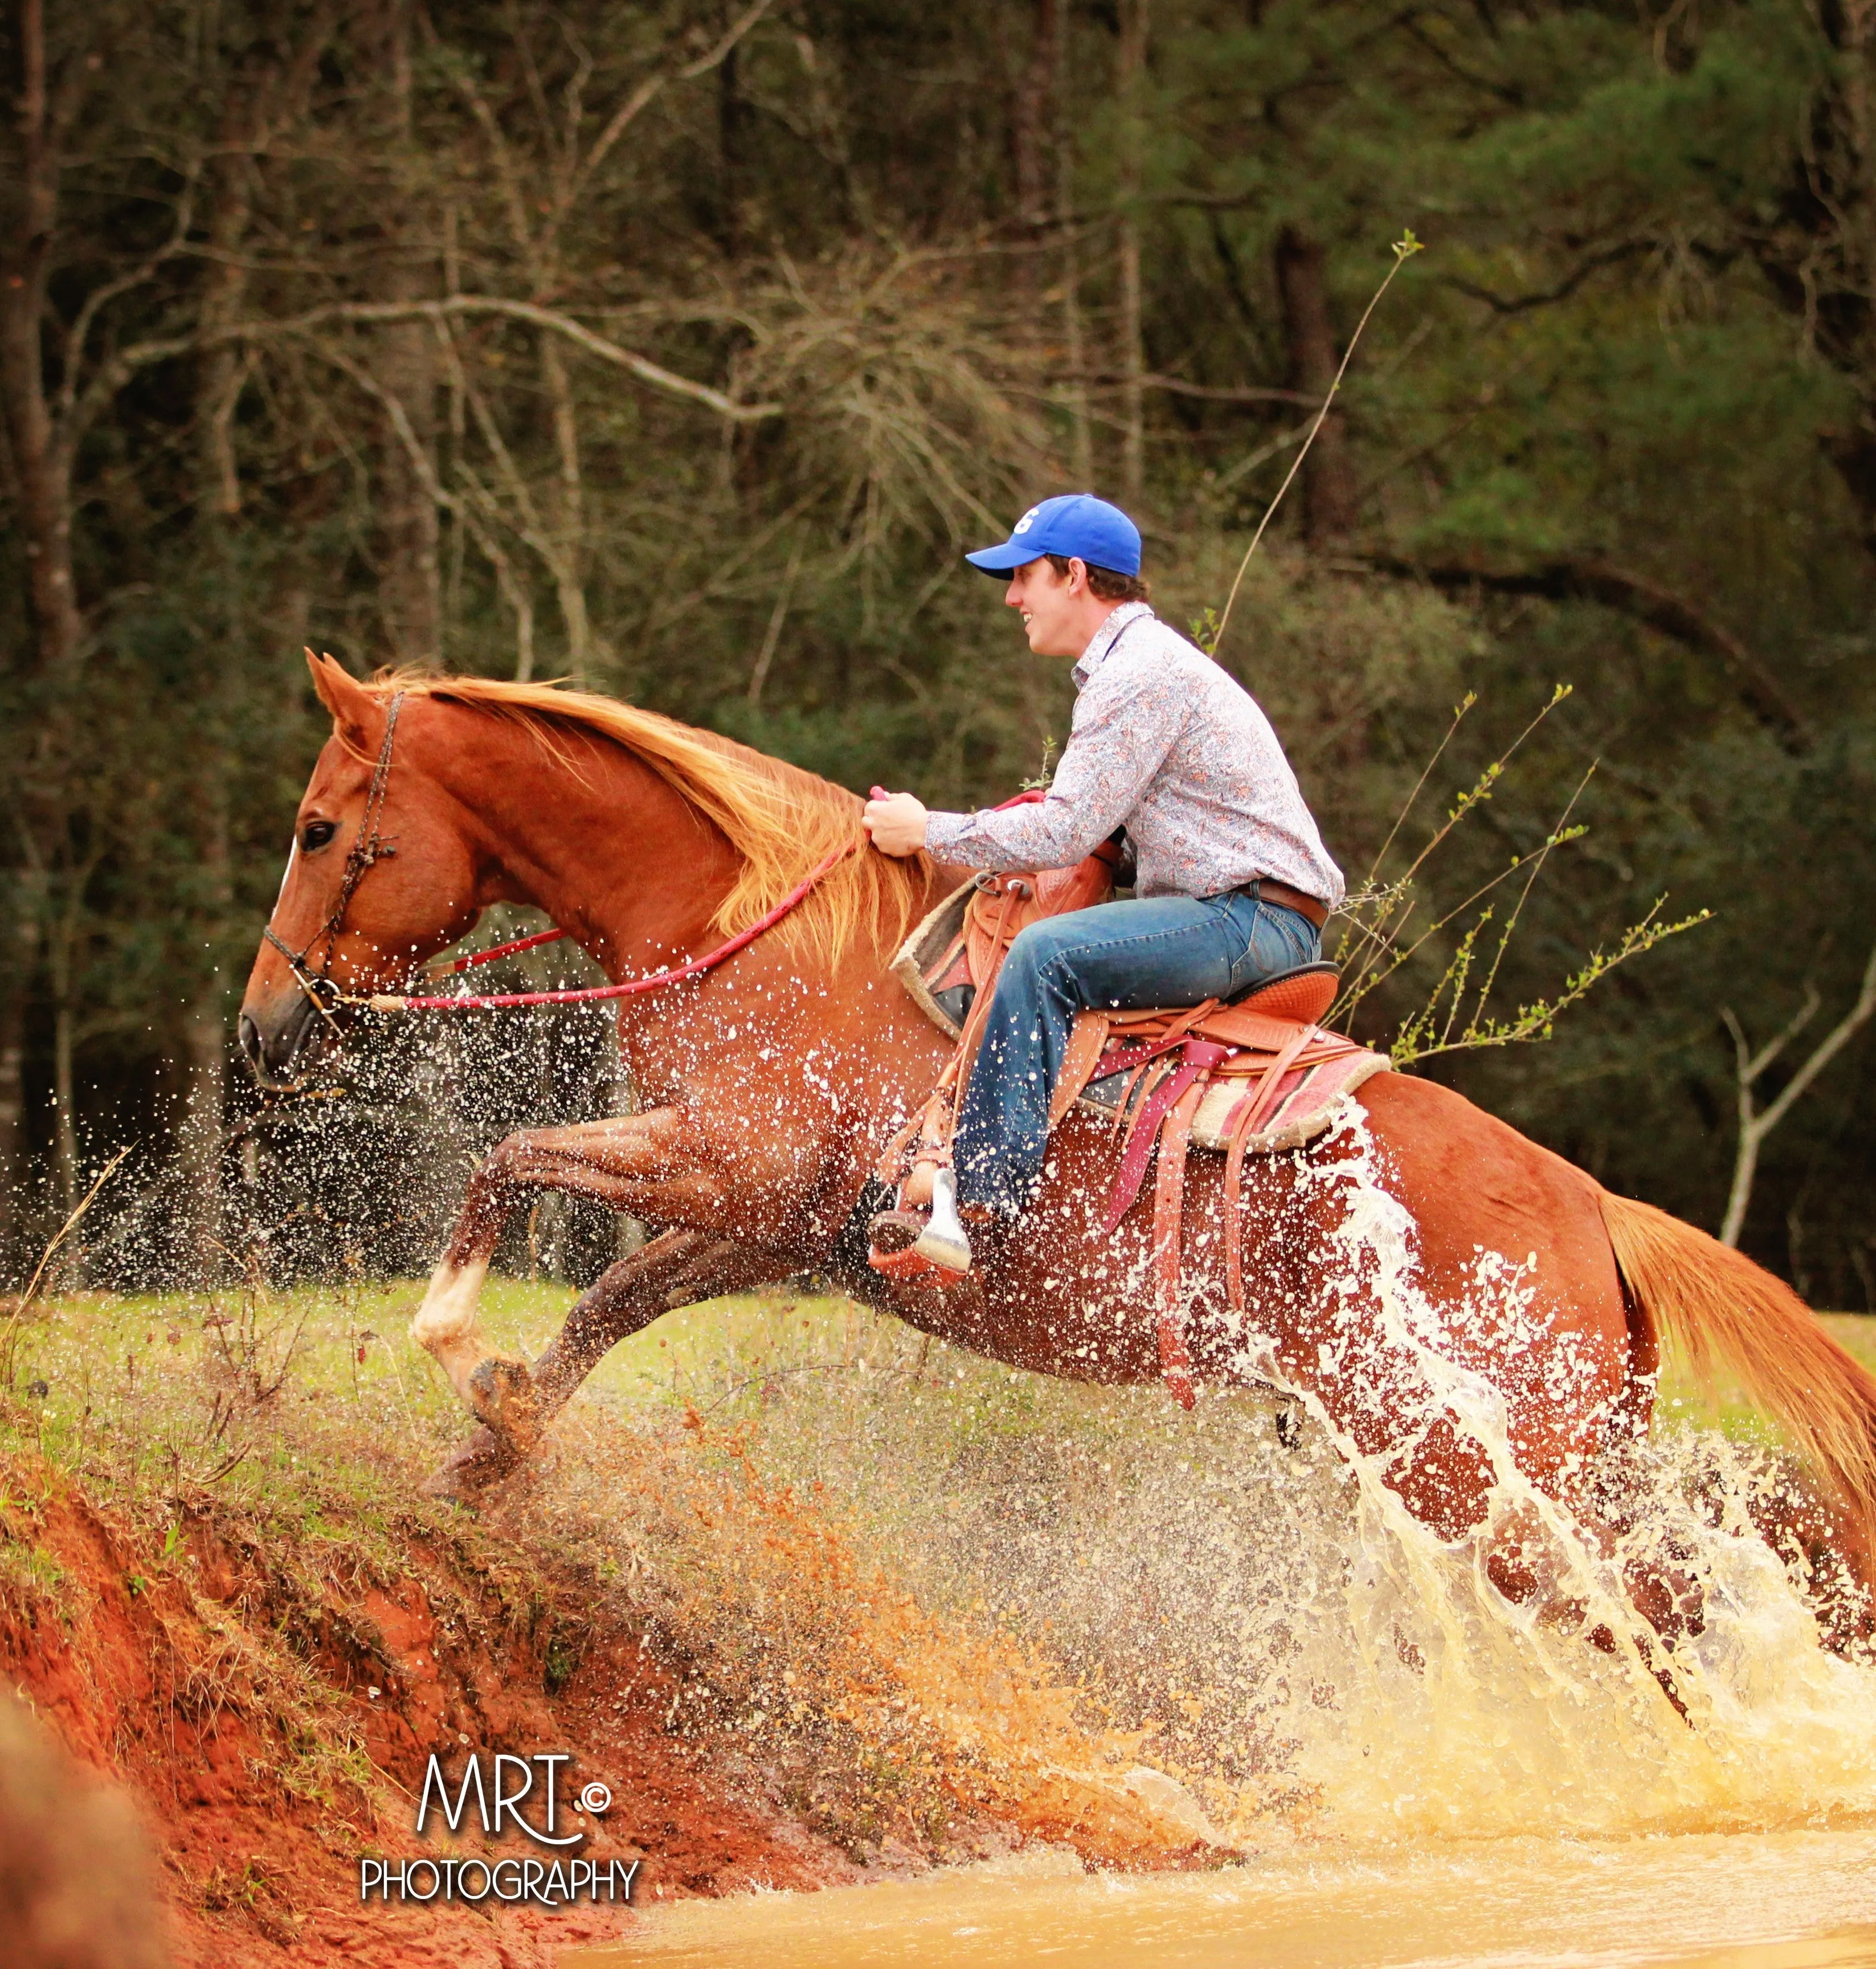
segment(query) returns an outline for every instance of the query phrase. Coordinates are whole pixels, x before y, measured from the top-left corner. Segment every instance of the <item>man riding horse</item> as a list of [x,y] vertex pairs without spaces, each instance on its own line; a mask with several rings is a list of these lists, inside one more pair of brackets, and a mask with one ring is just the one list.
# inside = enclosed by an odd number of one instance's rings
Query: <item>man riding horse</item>
[[[1003,1237],[1036,1192],[1047,1148],[1051,1098],[1077,1011],[1187,1005],[1236,998],[1266,978],[1317,959],[1322,926],[1344,890],[1269,720],[1249,693],[1149,607],[1138,527],[1115,505],[1084,493],[1045,500],[1019,519],[1008,541],[966,556],[983,573],[1008,579],[1005,603],[1020,612],[1031,650],[1043,657],[1073,657],[1077,699],[1069,740],[1042,801],[968,814],[930,811],[909,792],[873,799],[863,816],[874,846],[895,857],[925,850],[939,861],[984,871],[1066,868],[1122,836],[1121,876],[1131,873],[1135,897],[1035,921],[1017,936],[1000,972],[952,1144],[957,1198],[965,1217]],[[936,1173],[928,1157],[915,1166],[901,1201],[908,1210],[928,1210]],[[969,1244],[956,1237],[932,1249],[939,1262],[969,1268]],[[876,1220],[876,1246],[904,1240],[902,1212]]]
[[[1270,1121],[1311,1025],[1247,1003],[1171,1018],[1094,1009],[1076,1015],[1058,1097],[1120,1050],[1134,1108],[1068,1101],[1044,1156],[1042,1096],[1074,1008],[1117,999],[1222,997],[1314,954],[1319,916],[1341,890],[1267,725],[1249,697],[1139,605],[1138,534],[1096,501],[1041,507],[989,560],[1040,650],[1082,655],[1074,736],[1048,799],[1013,814],[932,816],[903,796],[872,811],[883,855],[857,854],[859,801],[802,770],[618,700],[527,682],[405,674],[362,683],[326,658],[311,667],[333,726],[300,800],[292,855],[242,1002],[240,1044],[264,1085],[289,1087],[358,1014],[615,998],[633,1112],[508,1134],[478,1166],[411,1327],[481,1423],[436,1481],[463,1496],[512,1471],[608,1348],[676,1308],[823,1270],[935,1336],[1013,1367],[1100,1383],[1163,1383],[1183,1406],[1198,1387],[1278,1387],[1301,1400],[1443,1542],[1468,1538],[1499,1593],[1563,1624],[1628,1593],[1638,1620],[1597,1627],[1679,1685],[1684,1585],[1625,1555],[1625,1454],[1654,1408],[1663,1333],[1727,1369],[1807,1455],[1835,1511],[1847,1643],[1869,1632],[1865,1584],[1876,1580],[1876,1385],[1784,1285],[1694,1228],[1621,1196],[1441,1085],[1385,1071],[1359,1082],[1327,1135]],[[957,946],[980,982],[1009,930],[1024,954],[965,1018],[991,1040],[964,1124],[966,1193],[1001,1213],[1022,1206],[1025,1235],[981,1235],[972,1270],[896,1275],[859,1246],[883,1150],[898,1172],[902,1124],[966,1050],[947,1004],[928,1010],[893,954],[957,900],[971,913]],[[480,1328],[478,1300],[501,1241],[547,1192],[629,1212],[656,1233],[582,1294],[552,1343],[531,1362],[500,1352]],[[578,991],[451,996],[420,981],[497,903],[537,908],[588,953],[610,981]],[[1068,914],[1104,887],[1074,870],[965,896],[930,854],[1039,871],[1100,845],[1122,823],[1136,852],[1137,900]],[[1152,1197],[1139,1193],[1157,1143]]]

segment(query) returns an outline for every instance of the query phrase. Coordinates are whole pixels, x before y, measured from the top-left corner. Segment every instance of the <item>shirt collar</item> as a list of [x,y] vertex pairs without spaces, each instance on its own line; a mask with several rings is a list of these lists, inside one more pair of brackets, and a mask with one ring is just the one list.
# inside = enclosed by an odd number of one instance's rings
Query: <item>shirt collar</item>
[[1152,618],[1153,611],[1147,602],[1136,601],[1123,604],[1114,610],[1102,624],[1074,667],[1072,674],[1077,689],[1083,686],[1105,660],[1127,627],[1143,618]]

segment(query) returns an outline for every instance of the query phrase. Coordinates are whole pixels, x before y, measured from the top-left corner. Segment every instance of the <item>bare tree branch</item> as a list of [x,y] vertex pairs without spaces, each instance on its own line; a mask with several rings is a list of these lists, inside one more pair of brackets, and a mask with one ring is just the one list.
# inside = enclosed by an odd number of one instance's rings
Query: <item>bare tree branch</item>
[[[1275,403],[1299,405],[1314,410],[1320,405],[1321,394],[1275,387],[1205,385],[1171,375],[1144,371],[1137,380],[1143,389],[1202,400],[1239,403]],[[1057,380],[1100,387],[1113,385],[1129,380],[1116,371],[1085,371],[1076,375],[1059,371]]]
[[1556,303],[1572,297],[1593,273],[1635,257],[1650,249],[1648,242],[1634,239],[1588,253],[1567,275],[1550,288],[1521,294],[1504,296],[1455,275],[1443,276],[1443,284],[1469,298],[1482,302],[1500,316],[1511,316]]
[[1815,741],[1809,725],[1770,671],[1742,640],[1688,598],[1644,576],[1589,557],[1562,557],[1520,567],[1493,566],[1473,556],[1436,563],[1382,553],[1359,556],[1361,563],[1385,573],[1420,579],[1443,591],[1463,592],[1471,589],[1557,600],[1588,600],[1628,615],[1694,649],[1718,658],[1732,676],[1742,703],[1794,755],[1807,751]]
[[1806,1002],[1781,1032],[1754,1054],[1742,1027],[1730,1007],[1723,1008],[1721,1015],[1735,1043],[1738,1130],[1733,1176],[1719,1241],[1736,1247],[1748,1206],[1761,1147],[1826,1066],[1876,1013],[1876,947],[1872,947],[1857,998],[1843,1018],[1825,1036],[1773,1101],[1761,1111],[1758,1109],[1755,1088],[1760,1078],[1815,1014],[1819,1001],[1814,988],[1807,987]]
[[523,322],[569,341],[597,359],[623,369],[651,389],[702,404],[732,422],[753,422],[780,415],[783,407],[776,403],[740,404],[712,387],[679,375],[596,333],[569,315],[536,303],[491,296],[465,294],[433,300],[335,303],[284,319],[233,323],[186,335],[131,344],[116,353],[85,389],[74,417],[75,427],[81,428],[131,377],[143,368],[232,341],[263,342],[287,336],[300,336],[332,324],[379,325],[419,320],[441,323],[450,319],[484,315]]
[[614,114],[571,181],[565,198],[565,206],[570,208],[627,127],[660,91],[671,82],[693,79],[720,66],[738,44],[770,9],[774,0],[754,0],[708,50],[688,63],[646,78]]
[[533,611],[525,582],[517,577],[509,558],[471,502],[441,483],[426,447],[413,428],[404,407],[364,368],[340,352],[309,337],[309,344],[319,357],[345,375],[381,407],[426,493],[439,505],[447,508],[460,520],[493,568],[500,592],[515,615],[517,623],[517,680],[527,681],[532,675]]
[[86,297],[66,338],[63,381],[60,391],[59,410],[61,418],[69,420],[73,410],[77,382],[92,326],[99,313],[110,301],[149,282],[166,261],[183,252],[193,218],[194,202],[199,181],[198,172],[193,167],[186,174],[169,238],[136,268],[93,290]]

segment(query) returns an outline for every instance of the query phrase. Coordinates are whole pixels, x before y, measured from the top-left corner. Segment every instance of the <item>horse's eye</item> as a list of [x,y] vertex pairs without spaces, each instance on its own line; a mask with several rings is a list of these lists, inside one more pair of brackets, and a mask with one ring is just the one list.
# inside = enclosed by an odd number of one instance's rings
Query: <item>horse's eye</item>
[[303,852],[311,853],[323,848],[330,843],[337,832],[336,824],[329,821],[316,820],[308,822],[302,832],[301,842]]

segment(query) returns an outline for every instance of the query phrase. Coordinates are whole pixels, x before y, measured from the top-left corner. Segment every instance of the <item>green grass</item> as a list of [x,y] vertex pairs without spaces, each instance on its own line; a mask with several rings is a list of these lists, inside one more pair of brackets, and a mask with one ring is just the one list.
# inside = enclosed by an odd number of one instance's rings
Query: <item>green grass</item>
[[[212,1484],[231,1497],[266,1495],[304,1536],[317,1537],[335,1491],[364,1507],[384,1491],[387,1464],[428,1463],[461,1438],[465,1419],[443,1376],[404,1333],[421,1282],[391,1281],[255,1293],[238,1289],[158,1296],[76,1295],[32,1309],[0,1354],[11,1353],[13,1424],[55,1465],[89,1469],[131,1496],[173,1492],[183,1483]],[[841,1297],[776,1292],[722,1299],[668,1315],[614,1348],[588,1380],[587,1393],[609,1407],[646,1416],[690,1408],[720,1423],[799,1401],[819,1388],[876,1390],[902,1383],[908,1403],[944,1409],[961,1440],[1145,1422],[1164,1406],[1159,1390],[1095,1390],[1003,1368],[915,1333]],[[554,1336],[575,1293],[562,1286],[494,1279],[483,1296],[482,1321],[495,1348],[533,1358]],[[1661,1385],[1663,1418],[1752,1437],[1768,1426],[1729,1383],[1706,1390],[1671,1361]],[[1876,1371],[1876,1318],[1827,1314],[1824,1322],[1842,1345]],[[361,1454],[320,1458],[319,1442],[355,1444]],[[257,1429],[261,1416],[308,1426]]]
[[[1671,1425],[1717,1429],[1734,1440],[1763,1442],[1777,1438],[1778,1432],[1770,1419],[1747,1400],[1737,1383],[1722,1375],[1709,1387],[1692,1375],[1685,1361],[1670,1356],[1664,1364],[1657,1407],[1658,1416]],[[1876,1374],[1876,1316],[1826,1312],[1818,1316],[1832,1338],[1865,1367]]]
[[[442,1374],[405,1334],[421,1283],[397,1281],[255,1293],[238,1289],[151,1296],[81,1294],[46,1302],[19,1325],[11,1345],[14,1423],[53,1465],[86,1470],[131,1496],[158,1494],[188,1484],[212,1484],[231,1497],[266,1494],[301,1536],[319,1536],[321,1511],[337,1487],[361,1507],[383,1487],[385,1462],[428,1464],[447,1452],[468,1425]],[[842,1297],[772,1293],[716,1300],[668,1315],[614,1348],[588,1380],[587,1398],[644,1417],[689,1409],[722,1423],[835,1384],[877,1389],[915,1376],[950,1409],[967,1433],[1063,1426],[1088,1406],[1090,1391],[1005,1368],[932,1341]],[[552,1339],[576,1294],[565,1286],[495,1279],[484,1293],[482,1323],[495,1348],[533,1358]],[[311,1483],[321,1435],[359,1452],[322,1460]],[[1158,1406],[1164,1397],[1151,1390],[1132,1392]],[[302,1426],[257,1428],[260,1419]]]

